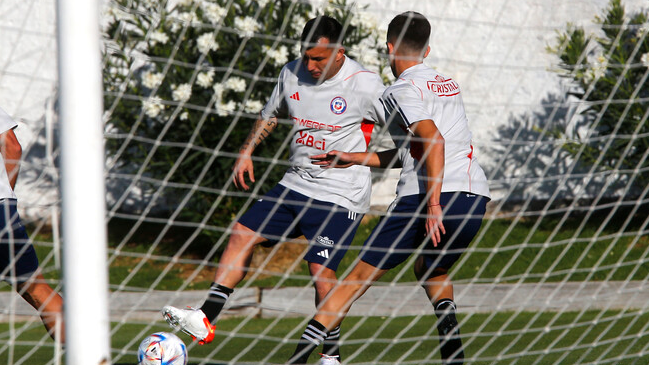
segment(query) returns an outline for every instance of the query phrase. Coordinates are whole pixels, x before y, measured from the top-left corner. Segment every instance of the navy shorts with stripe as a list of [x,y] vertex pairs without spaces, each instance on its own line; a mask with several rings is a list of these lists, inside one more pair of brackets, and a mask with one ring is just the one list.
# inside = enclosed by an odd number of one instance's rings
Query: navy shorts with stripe
[[408,259],[410,255],[421,247],[421,254],[427,267],[450,269],[466,249],[480,228],[486,209],[486,203],[490,200],[485,197],[463,192],[441,193],[440,201],[443,211],[443,224],[447,233],[441,235],[441,241],[436,248],[427,236],[425,227],[427,209],[424,195],[412,195],[399,198],[392,205],[387,215],[381,219],[365,243],[359,258],[379,269],[392,269]]
[[1,199],[0,204],[0,278],[4,281],[22,283],[27,281],[38,268],[38,259],[35,251],[30,241],[25,228],[22,224],[16,208],[17,200],[13,199]]
[[348,210],[336,204],[313,199],[278,184],[260,199],[239,219],[239,223],[258,233],[268,241],[265,246],[274,244],[304,235],[310,244],[304,259],[309,262],[319,263],[335,271],[346,252],[353,239],[354,234],[363,215]]

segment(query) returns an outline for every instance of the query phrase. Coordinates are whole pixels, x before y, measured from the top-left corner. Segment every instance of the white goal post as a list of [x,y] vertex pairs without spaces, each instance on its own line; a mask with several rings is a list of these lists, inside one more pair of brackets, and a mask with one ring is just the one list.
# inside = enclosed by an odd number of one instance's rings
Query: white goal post
[[94,1],[58,0],[58,26],[60,105],[60,121],[62,218],[64,311],[66,343],[66,364],[72,365],[85,364],[110,364],[110,323],[108,315],[108,277],[105,214],[104,145],[102,116],[103,112],[99,31],[99,3]]

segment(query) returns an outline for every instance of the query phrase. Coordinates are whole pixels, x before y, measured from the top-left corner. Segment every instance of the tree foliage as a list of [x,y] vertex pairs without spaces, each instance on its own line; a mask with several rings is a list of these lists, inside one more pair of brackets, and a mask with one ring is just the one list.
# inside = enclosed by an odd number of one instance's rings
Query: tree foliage
[[558,34],[558,47],[553,50],[561,60],[562,75],[571,80],[574,87],[570,95],[579,99],[584,106],[578,112],[582,123],[564,121],[555,127],[552,133],[555,137],[572,141],[564,145],[565,150],[583,166],[591,167],[594,172],[609,171],[623,184],[638,192],[645,188],[649,182],[649,111],[649,88],[647,81],[649,74],[649,27],[647,11],[641,11],[628,15],[620,0],[611,0],[603,15],[594,19],[600,30],[592,34],[587,33],[583,27],[568,25],[567,30]]
[[[346,51],[370,68],[382,73],[384,62],[378,57],[381,44],[375,22],[363,9],[347,4],[347,0],[332,0],[316,8],[310,2],[282,0],[251,1],[247,0],[180,0],[171,2],[151,0],[112,0],[106,13],[104,63],[106,143],[109,163],[109,182],[115,210],[150,211],[163,218],[205,224],[207,234],[220,234],[241,209],[249,195],[236,191],[231,183],[231,169],[239,148],[275,85],[280,69],[286,62],[300,57],[299,39],[303,26],[308,19],[323,13],[334,16],[346,26]],[[269,136],[255,153],[256,176],[261,193],[277,182],[286,169],[288,121]]]

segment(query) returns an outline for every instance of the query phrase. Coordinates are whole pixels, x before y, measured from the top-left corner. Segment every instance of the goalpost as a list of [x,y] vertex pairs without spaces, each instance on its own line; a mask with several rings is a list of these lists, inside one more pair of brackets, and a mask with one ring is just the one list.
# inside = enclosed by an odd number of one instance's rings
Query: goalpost
[[98,3],[93,1],[58,0],[58,34],[60,102],[61,186],[63,274],[66,364],[110,364],[110,323],[108,315],[108,277],[106,261],[107,252],[105,220],[105,196],[103,132],[102,115],[102,91],[99,29],[98,25],[99,11]]
[[[178,0],[107,0],[101,4],[91,1],[50,0],[52,13],[41,13],[36,1],[12,1],[0,3],[0,45],[10,53],[0,57],[0,103],[20,124],[16,132],[25,149],[17,193],[21,211],[49,283],[64,293],[68,339],[63,355],[56,350],[35,312],[12,293],[0,292],[4,309],[0,315],[0,361],[12,365],[36,363],[135,363],[138,343],[152,332],[171,331],[158,312],[165,305],[201,305],[234,222],[287,170],[291,120],[284,120],[253,154],[256,182],[248,192],[235,189],[229,176],[240,146],[271,92],[282,65],[299,56],[298,39],[305,21],[321,11],[337,17],[348,31],[346,54],[393,82],[384,56],[385,30],[392,16],[410,9],[424,14],[433,26],[430,57],[424,63],[459,82],[479,160],[487,174],[493,198],[479,234],[451,272],[466,358],[470,364],[643,364],[649,362],[649,184],[649,82],[649,11],[644,0],[623,0],[624,17],[606,0],[546,1],[481,0],[439,3],[422,1]],[[308,242],[300,239],[257,250],[247,278],[234,292],[217,324],[216,341],[200,347],[183,334],[191,364],[262,364],[286,362],[314,309],[312,281],[301,257]],[[341,329],[343,364],[441,364],[435,315],[412,271],[412,258],[375,285],[352,308]],[[358,230],[357,239],[337,272],[340,278],[349,272],[365,238],[393,199],[398,170],[373,170],[372,208]],[[45,20],[57,15],[56,25],[35,30],[29,19]],[[390,147],[376,132],[370,147],[378,151]],[[58,85],[59,93],[40,98],[32,94]],[[47,47],[56,38],[59,49],[39,52]]]

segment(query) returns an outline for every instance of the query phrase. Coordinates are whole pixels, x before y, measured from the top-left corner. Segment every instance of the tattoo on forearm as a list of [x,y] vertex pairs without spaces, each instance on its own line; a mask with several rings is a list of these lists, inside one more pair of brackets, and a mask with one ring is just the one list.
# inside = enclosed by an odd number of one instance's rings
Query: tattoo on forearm
[[241,150],[246,150],[252,147],[253,150],[260,145],[262,141],[268,137],[278,124],[276,119],[271,119],[267,121],[260,120],[256,121],[251,132],[246,139],[240,149]]

